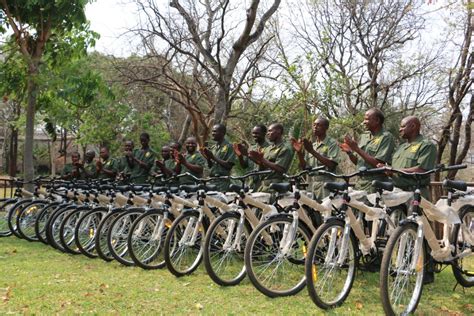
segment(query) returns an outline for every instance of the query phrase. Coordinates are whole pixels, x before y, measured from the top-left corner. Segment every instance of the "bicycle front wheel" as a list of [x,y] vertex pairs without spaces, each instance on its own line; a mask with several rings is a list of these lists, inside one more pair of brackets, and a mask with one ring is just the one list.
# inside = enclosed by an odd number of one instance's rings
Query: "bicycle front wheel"
[[178,277],[190,274],[196,270],[200,263],[202,258],[202,253],[205,235],[205,228],[203,224],[199,219],[200,215],[198,211],[186,211],[176,219],[170,228],[165,241],[164,253],[164,257],[167,267],[172,274]]
[[270,297],[277,297],[295,295],[304,288],[306,279],[304,269],[304,260],[310,240],[310,232],[300,221],[297,227],[293,228],[293,219],[286,215],[278,215],[271,218],[257,226],[250,236],[245,248],[245,264],[247,273],[254,286],[262,293]]
[[[452,239],[456,247],[456,254],[458,255],[464,252],[469,252],[474,246],[470,240],[469,236],[474,236],[474,206],[469,205],[464,207],[460,211],[461,224],[454,227]],[[453,273],[458,283],[465,287],[474,287],[474,256],[472,253],[464,257],[453,260],[452,267]]]
[[426,259],[424,242],[417,239],[417,225],[414,223],[407,223],[395,229],[388,242],[382,260],[380,276],[381,295],[382,303],[384,310],[387,315],[407,315],[413,313],[416,309],[421,297],[423,285],[423,281]]
[[357,264],[356,249],[356,242],[354,236],[349,232],[346,236],[344,233],[344,222],[340,220],[330,220],[319,227],[311,241],[307,255],[305,268],[308,291],[313,302],[319,307],[323,309],[327,309],[336,307],[342,304],[350,293],[355,277],[355,272]]
[[213,281],[222,286],[231,286],[239,284],[245,278],[246,272],[245,273],[244,251],[250,229],[243,221],[242,227],[238,227],[242,215],[235,212],[227,212],[215,219],[208,229],[205,240],[203,257],[206,270]]
[[144,269],[159,269],[164,267],[165,263],[163,255],[163,248],[167,233],[173,221],[169,218],[165,218],[163,210],[155,209],[148,211],[135,220],[130,230],[128,237],[128,248],[130,256],[136,265]]

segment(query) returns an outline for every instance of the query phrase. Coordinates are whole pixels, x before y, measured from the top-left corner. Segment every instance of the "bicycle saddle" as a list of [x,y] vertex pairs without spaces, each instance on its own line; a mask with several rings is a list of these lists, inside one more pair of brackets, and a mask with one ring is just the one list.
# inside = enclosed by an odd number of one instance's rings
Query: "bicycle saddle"
[[377,180],[373,180],[371,186],[372,184],[372,187],[378,190],[382,189],[383,190],[389,191],[393,191],[394,187],[393,183],[391,182],[385,182]]
[[291,191],[291,184],[289,183],[272,183],[269,188],[281,194],[284,193]]
[[461,191],[466,191],[467,189],[467,183],[463,181],[457,180],[451,180],[445,179],[442,184],[443,188],[448,189],[453,189]]
[[343,191],[348,189],[348,184],[344,182],[326,182],[324,185],[325,188],[330,191]]

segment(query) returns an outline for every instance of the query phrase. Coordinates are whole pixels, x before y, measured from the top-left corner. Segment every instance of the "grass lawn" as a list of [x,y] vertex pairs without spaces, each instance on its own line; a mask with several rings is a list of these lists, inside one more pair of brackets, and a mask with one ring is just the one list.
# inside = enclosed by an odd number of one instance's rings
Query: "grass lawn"
[[[49,314],[53,313],[122,314],[253,314],[324,314],[311,301],[305,290],[293,297],[270,299],[259,293],[247,279],[238,287],[222,288],[214,284],[209,278],[202,267],[193,275],[177,279],[166,270],[147,271],[134,267],[125,267],[116,262],[108,263],[98,259],[93,260],[82,256],[66,255],[40,243],[32,243],[12,237],[0,238],[0,314]],[[455,282],[450,267],[437,276],[436,283],[425,287],[422,299],[417,311],[421,315],[453,315],[474,314],[474,288],[462,290],[459,286],[453,293]],[[379,315],[383,313],[379,302],[378,285],[378,274],[365,272],[358,274],[352,292],[343,306],[328,313],[332,315]]]

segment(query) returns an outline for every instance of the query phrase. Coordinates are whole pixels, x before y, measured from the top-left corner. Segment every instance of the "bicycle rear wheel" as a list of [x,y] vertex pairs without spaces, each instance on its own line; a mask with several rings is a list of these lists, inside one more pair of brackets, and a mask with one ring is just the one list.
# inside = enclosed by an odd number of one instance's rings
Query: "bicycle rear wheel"
[[[382,260],[380,278],[380,286],[382,303],[384,310],[387,315],[406,315],[414,313],[421,297],[423,286],[423,281],[426,258],[424,241],[417,241],[417,225],[414,223],[406,223],[396,229],[391,236],[387,244]],[[418,246],[420,250],[415,250]]]
[[343,234],[345,223],[341,220],[330,220],[319,227],[312,239],[308,250],[305,269],[308,291],[313,302],[319,307],[323,309],[330,309],[341,305],[345,300],[349,294],[355,278],[355,272],[357,264],[356,247],[356,242],[354,236],[349,232],[347,236]]
[[250,236],[245,248],[245,264],[247,273],[253,285],[262,293],[270,297],[278,297],[294,295],[303,289],[306,283],[304,267],[304,260],[310,240],[310,230],[299,220],[296,232],[292,226],[293,222],[292,218],[286,215],[278,215],[270,218],[266,221],[257,226]]
[[7,219],[8,226],[12,234],[21,239],[23,237],[18,233],[16,224],[17,222],[17,218],[19,215],[22,209],[27,205],[32,202],[32,199],[24,199],[16,202],[10,209],[8,213],[8,221]]
[[61,223],[59,231],[60,231],[60,242],[65,251],[72,254],[81,254],[81,253],[75,242],[75,234],[74,234],[77,223],[80,217],[86,212],[91,209],[87,206],[82,206],[73,211],[67,215]]
[[36,218],[34,227],[36,236],[37,237],[39,241],[43,242],[44,244],[48,244],[48,242],[46,232],[47,223],[52,214],[58,209],[59,209],[61,204],[64,208],[66,204],[62,204],[59,202],[53,202],[42,209]]
[[[460,254],[466,251],[474,249],[474,245],[469,240],[468,236],[474,236],[474,206],[468,205],[461,209],[459,215],[461,220],[461,224],[455,226],[452,236],[453,243],[455,244],[456,254]],[[457,259],[452,262],[452,267],[453,273],[458,283],[465,287],[474,287],[474,255],[471,253],[465,257]]]

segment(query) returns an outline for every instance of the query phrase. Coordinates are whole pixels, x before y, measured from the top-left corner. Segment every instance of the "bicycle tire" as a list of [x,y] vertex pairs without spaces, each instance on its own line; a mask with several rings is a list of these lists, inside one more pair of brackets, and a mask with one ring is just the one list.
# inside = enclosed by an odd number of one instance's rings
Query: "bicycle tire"
[[126,210],[122,208],[115,208],[110,211],[101,221],[97,229],[95,240],[95,248],[99,257],[107,262],[113,261],[114,257],[110,253],[108,246],[108,231],[113,220],[121,213]]
[[47,245],[49,244],[47,238],[46,233],[46,229],[47,223],[52,213],[60,207],[60,205],[66,206],[65,205],[67,204],[63,204],[60,202],[53,202],[43,208],[38,215],[35,222],[35,233],[38,240]]
[[[348,236],[344,236],[344,232],[345,222],[340,219],[333,218],[327,221],[318,228],[310,243],[307,254],[305,265],[305,272],[308,292],[313,302],[319,307],[326,310],[342,305],[350,293],[355,277],[356,268],[358,264],[356,242],[354,235],[350,232]],[[345,258],[341,258],[344,237],[349,238],[346,242],[347,250],[344,254]]]
[[23,207],[16,218],[16,223],[17,231],[21,238],[31,242],[38,241],[35,231],[34,227],[37,217],[43,208],[48,205],[48,201],[44,200],[35,200],[28,204]]
[[110,227],[107,237],[107,242],[110,253],[117,261],[126,266],[133,266],[134,264],[133,260],[130,257],[128,250],[128,246],[127,242],[130,229],[133,223],[138,217],[144,213],[144,208],[130,208],[115,218]]
[[18,201],[13,205],[9,211],[8,216],[8,226],[12,234],[21,239],[22,238],[17,231],[16,222],[17,217],[21,211],[23,207],[33,201],[32,199],[23,199]]
[[62,246],[66,252],[75,255],[81,254],[80,250],[78,249],[75,241],[75,237],[74,233],[78,219],[86,212],[90,210],[90,206],[81,206],[67,214],[64,218],[60,225],[59,230],[59,239]]
[[8,199],[10,200],[3,201],[1,202],[0,209],[0,237],[7,237],[12,235],[13,234],[10,229],[8,225],[8,217],[10,209],[14,206],[18,199]]
[[[173,221],[171,215],[166,211],[159,209],[152,209],[143,214],[135,220],[130,229],[127,242],[130,257],[136,265],[144,269],[162,269],[166,264],[163,255],[163,250],[166,236]],[[167,216],[166,220],[164,219],[165,211]]]
[[97,258],[98,256],[95,246],[95,237],[97,233],[98,227],[103,218],[105,217],[108,212],[108,208],[104,207],[97,207],[87,212],[79,219],[75,228],[74,235],[74,239],[77,247],[82,254],[90,258]]
[[[279,297],[295,295],[303,289],[306,283],[306,279],[304,269],[304,262],[305,250],[309,245],[311,233],[307,227],[299,220],[297,230],[295,237],[291,242],[290,253],[285,254],[280,251],[280,244],[283,238],[286,238],[285,230],[292,225],[293,219],[287,215],[283,214],[273,216],[257,226],[251,234],[247,242],[245,249],[245,263],[247,274],[252,283],[260,292],[269,297]],[[266,272],[270,272],[270,276],[263,276]],[[275,264],[273,268],[270,267]]]
[[[418,224],[411,222],[407,222],[397,228],[390,237],[385,250],[382,260],[380,276],[380,289],[382,304],[386,315],[413,314],[421,298],[425,266],[427,261],[425,241],[421,242],[420,256],[416,259],[413,256],[417,234]],[[411,272],[414,262],[416,268]],[[398,286],[403,283],[402,287]],[[416,263],[412,260],[417,260]]]
[[[471,233],[471,236],[474,236],[474,206],[470,205],[467,205],[459,210],[459,216],[461,220],[461,224],[456,225],[453,231],[451,239],[455,245],[455,254],[459,254],[466,250],[474,249],[474,245],[468,243],[468,241],[462,236],[464,235],[463,230]],[[474,256],[472,253],[464,258],[459,258],[452,261],[452,271],[458,283],[464,287],[474,287]],[[465,229],[460,229],[462,224]]]
[[[195,210],[185,210],[173,223],[166,237],[164,249],[164,257],[168,270],[177,277],[181,277],[193,273],[198,267],[202,259],[203,246],[206,227],[203,222],[199,222],[199,211]],[[197,228],[196,238],[192,245],[190,244],[193,233]]]
[[238,284],[245,278],[246,274],[244,256],[245,245],[251,230],[250,225],[245,220],[243,223],[243,228],[238,242],[235,241],[238,226],[242,215],[237,212],[226,212],[214,220],[207,230],[204,244],[203,259],[205,268],[210,278],[217,284],[223,286],[233,286]]

